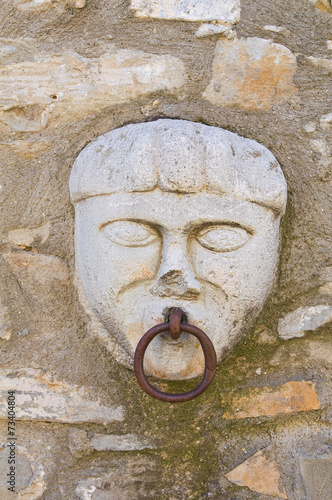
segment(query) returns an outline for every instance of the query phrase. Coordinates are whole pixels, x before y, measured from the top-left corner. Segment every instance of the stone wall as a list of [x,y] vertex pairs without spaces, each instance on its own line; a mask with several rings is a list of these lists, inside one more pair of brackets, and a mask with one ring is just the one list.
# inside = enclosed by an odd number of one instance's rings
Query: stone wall
[[[330,0],[240,0],[123,0],[2,0],[0,7],[1,34],[0,47],[1,250],[0,331],[1,340],[0,401],[1,462],[0,495],[2,499],[160,499],[251,499],[328,500],[332,492],[331,415],[332,225],[331,211],[332,123],[332,8]],[[288,208],[283,220],[280,270],[272,294],[252,331],[219,366],[213,385],[198,399],[178,405],[159,402],[139,391],[133,372],[119,365],[94,335],[79,300],[74,281],[74,211],[69,199],[68,180],[72,164],[83,147],[99,135],[130,123],[138,123],[166,117],[189,120],[227,129],[262,143],[277,157],[288,183]],[[8,491],[8,391],[16,391],[16,492]],[[183,391],[196,385],[196,381],[156,382],[161,389]]]

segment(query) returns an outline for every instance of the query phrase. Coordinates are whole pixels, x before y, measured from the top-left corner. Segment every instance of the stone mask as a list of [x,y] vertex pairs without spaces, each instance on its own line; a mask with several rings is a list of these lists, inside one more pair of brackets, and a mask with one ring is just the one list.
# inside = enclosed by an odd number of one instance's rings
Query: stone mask
[[[181,307],[190,323],[205,331],[213,342],[219,361],[227,354],[250,328],[265,302],[274,281],[278,259],[280,219],[284,212],[286,203],[286,183],[279,164],[269,150],[256,142],[222,129],[182,120],[163,119],[153,122],[129,125],[101,136],[84,148],[75,162],[70,179],[71,198],[75,206],[76,221],[75,238],[77,279],[82,299],[100,337],[121,363],[131,366],[137,343],[148,329],[166,320],[172,307]],[[203,354],[196,338],[183,333],[178,340],[173,340],[166,334],[159,335],[150,344],[145,357],[146,372],[162,379],[184,379],[202,375],[204,368]]]

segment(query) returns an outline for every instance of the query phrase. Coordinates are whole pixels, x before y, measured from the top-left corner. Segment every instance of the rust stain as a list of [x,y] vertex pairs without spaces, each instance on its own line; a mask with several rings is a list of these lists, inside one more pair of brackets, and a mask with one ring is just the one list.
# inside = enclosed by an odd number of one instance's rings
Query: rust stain
[[131,277],[132,281],[135,281],[141,279],[145,279],[153,277],[153,273],[152,271],[147,265],[137,264],[133,269],[131,273]]

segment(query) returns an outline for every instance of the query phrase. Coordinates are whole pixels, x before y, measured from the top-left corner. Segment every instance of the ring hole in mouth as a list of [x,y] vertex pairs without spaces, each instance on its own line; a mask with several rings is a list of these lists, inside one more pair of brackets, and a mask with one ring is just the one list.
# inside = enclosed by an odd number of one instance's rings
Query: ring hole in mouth
[[[178,343],[190,337],[190,336],[187,332],[182,332],[180,338],[176,340],[172,339],[170,336],[169,332],[165,331],[167,332],[163,332],[159,335],[164,339],[166,339],[172,343]],[[170,318],[170,314],[174,306],[172,307],[168,307],[164,309],[162,314],[164,319],[165,323],[168,323]],[[186,312],[182,311],[181,323],[188,323],[188,316]]]
[[[165,308],[162,314],[165,322],[169,322],[170,314],[174,306],[172,307]],[[188,316],[186,312],[182,311],[181,323],[188,323]]]

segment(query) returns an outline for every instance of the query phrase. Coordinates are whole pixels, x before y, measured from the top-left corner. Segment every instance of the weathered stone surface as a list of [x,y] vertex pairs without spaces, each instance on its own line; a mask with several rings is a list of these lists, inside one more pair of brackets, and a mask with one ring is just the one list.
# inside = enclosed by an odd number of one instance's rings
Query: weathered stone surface
[[280,104],[288,100],[298,92],[294,84],[293,79],[296,69],[296,59],[289,49],[280,44],[276,44],[268,40],[257,38],[249,38],[245,39],[238,39],[233,41],[221,40],[217,43],[214,59],[212,80],[202,96],[215,105],[227,107],[236,107],[248,110],[270,110],[272,106]]
[[205,23],[200,26],[195,35],[199,38],[204,37],[222,34],[224,35],[224,37],[230,38],[234,38],[235,35],[233,31],[229,25],[220,24],[216,23]]
[[272,416],[280,414],[316,410],[320,408],[320,404],[316,393],[315,386],[312,382],[297,382],[294,381],[275,387],[249,388],[244,390],[238,390],[222,395],[222,404],[226,406],[222,417],[226,419],[238,419],[263,416]]
[[199,21],[221,21],[225,23],[235,23],[239,21],[240,17],[240,0],[151,0],[131,0],[131,9],[135,11],[135,15],[142,18],[147,17],[174,20]]
[[84,8],[86,4],[86,0],[13,0],[14,6],[20,11],[26,12],[33,11],[42,11],[52,7],[56,7],[64,11],[65,7],[70,7],[79,9]]
[[1,370],[0,375],[0,419],[8,418],[7,411],[7,394],[9,390],[16,391],[15,411],[17,420],[47,421],[69,423],[93,422],[105,424],[123,420],[123,408],[119,406],[115,407],[106,407],[98,401],[93,401],[88,397],[84,388],[72,385],[56,380],[47,372],[27,368],[18,370]]
[[118,451],[130,451],[148,449],[152,449],[156,447],[152,443],[133,434],[119,435],[109,434],[111,435],[97,434],[90,440],[90,446],[94,449],[98,451],[105,451],[109,450]]
[[0,142],[0,154],[6,155],[9,149],[10,150],[20,157],[24,159],[32,159],[38,157],[42,153],[52,148],[53,144],[48,141],[37,141],[17,140],[12,141],[4,142]]
[[314,4],[316,8],[325,13],[327,13],[332,14],[332,8],[331,1],[329,0],[310,0],[310,2]]
[[15,477],[14,481],[15,485],[15,493],[7,489],[10,485],[6,482],[10,479],[7,475],[10,469],[10,464],[8,463],[9,449],[5,442],[1,444],[0,453],[0,468],[1,472],[0,477],[0,490],[1,500],[12,500],[13,498],[17,499],[36,500],[41,497],[45,489],[45,484],[43,481],[42,477],[44,473],[41,467],[16,444],[15,451]]
[[[97,470],[92,470],[88,476],[79,481],[75,489],[75,493],[80,500],[138,500],[144,498],[157,498],[164,487],[155,489],[155,481],[151,480],[151,469],[155,467],[151,459],[139,455],[135,458],[130,458],[125,462],[118,459],[116,465],[114,464],[112,468],[108,467],[106,473],[101,473]],[[174,499],[173,495],[168,495],[170,500]]]
[[[16,229],[9,231],[5,241],[15,246],[22,247],[33,247],[36,245],[45,243],[49,237],[51,226],[50,222],[36,228],[30,229]],[[29,266],[29,261],[24,261],[24,267]],[[54,259],[52,259],[52,268],[54,264]]]
[[85,455],[93,453],[93,451],[136,451],[146,449],[152,449],[157,448],[155,444],[145,438],[142,438],[133,434],[118,435],[114,434],[95,434],[90,438],[85,431],[74,428],[69,430],[68,438],[70,451],[73,456],[81,457]]
[[[108,337],[113,337],[125,353],[117,358],[123,364],[133,355],[139,340],[148,329],[164,320],[171,307],[182,307],[189,322],[204,330],[213,342],[219,361],[236,344],[260,310],[272,286],[277,264],[279,241],[279,222],[286,205],[286,183],[277,161],[269,151],[257,143],[224,130],[188,121],[164,119],[148,123],[126,126],[103,135],[86,147],[79,155],[72,170],[70,181],[71,198],[75,205],[76,221],[76,263],[77,275],[92,311],[108,332]],[[195,377],[203,372],[204,360],[197,340],[192,336],[182,336],[177,342],[166,336],[159,336],[153,340],[145,357],[146,369],[153,375],[163,379],[183,379]],[[162,246],[162,236],[167,243]],[[100,337],[105,341],[105,333]]]
[[11,321],[10,317],[9,308],[4,304],[2,299],[0,297],[0,339],[9,341],[12,335]]
[[277,464],[271,456],[271,447],[259,451],[252,456],[247,460],[225,475],[226,478],[233,483],[240,486],[247,486],[250,490],[267,495],[276,496],[280,498],[286,499],[288,498],[284,487],[281,483],[280,472]]
[[329,130],[332,124],[332,113],[328,113],[330,114],[323,115],[320,119],[320,127],[325,130]]
[[286,36],[290,35],[290,31],[284,27],[283,26],[265,25],[263,29],[274,33],[279,33]]
[[327,305],[316,305],[318,306],[306,307],[302,307],[284,316],[283,318],[279,319],[278,326],[278,334],[282,339],[287,340],[296,337],[303,337],[307,331],[317,330],[316,329],[331,321],[332,321],[332,307]]
[[[43,286],[47,288],[51,287],[55,281],[66,282],[69,277],[69,272],[67,264],[61,259],[55,256],[34,253],[26,251],[19,251],[15,252],[7,252],[2,255],[9,265],[11,270],[18,279],[23,287],[33,295],[39,292],[34,288]],[[22,238],[17,241],[27,241],[33,234],[14,234],[13,238]],[[42,238],[47,235],[47,229],[44,228]]]
[[315,132],[316,128],[317,128],[316,123],[312,121],[313,122],[309,122],[303,126],[304,130],[308,133],[312,133]]
[[306,61],[312,66],[319,69],[325,70],[331,73],[332,69],[332,59],[321,58],[317,58],[312,56],[306,57]]
[[[12,130],[23,131],[38,131],[54,120],[73,121],[95,114],[110,106],[131,100],[158,90],[175,91],[185,84],[186,75],[184,65],[180,60],[170,56],[160,56],[137,51],[114,49],[98,58],[88,59],[74,53],[58,54],[36,54],[33,59],[6,65],[0,69],[0,121],[5,129],[9,126]],[[29,113],[23,110],[28,107]]]
[[301,474],[303,478],[307,495],[307,500],[317,500],[330,499],[332,496],[332,456],[328,456],[324,457],[301,457],[299,458]]

